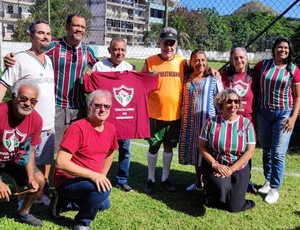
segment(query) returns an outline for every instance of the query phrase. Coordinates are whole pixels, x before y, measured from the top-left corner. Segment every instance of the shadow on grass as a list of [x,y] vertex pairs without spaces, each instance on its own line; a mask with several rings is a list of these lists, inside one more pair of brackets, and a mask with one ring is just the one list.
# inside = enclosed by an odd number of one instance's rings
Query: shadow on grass
[[[170,175],[170,179],[172,183],[176,188],[176,192],[173,193],[167,192],[160,186],[160,182],[162,167],[156,167],[156,181],[155,193],[152,195],[148,195],[153,199],[158,200],[166,204],[170,208],[179,212],[182,212],[192,216],[202,216],[205,214],[204,197],[203,192],[199,191],[187,191],[185,190],[189,183],[194,181],[195,177],[194,173],[182,171],[171,169]],[[146,185],[147,177],[147,172],[148,170],[146,166],[137,162],[131,162],[130,169],[130,177],[128,182],[130,185],[136,192],[145,194],[144,191],[144,186]],[[114,162],[112,166],[108,176],[115,185],[115,176],[117,172],[118,168],[118,163]],[[186,167],[192,167],[191,165]]]
[[[182,212],[192,216],[202,216],[205,214],[204,199],[204,194],[199,191],[185,191],[186,187],[196,179],[194,173],[187,172],[174,169],[170,171],[170,178],[176,189],[175,193],[166,192],[160,185],[160,181],[162,168],[157,166],[156,171],[157,184],[154,195],[149,196],[166,204],[169,208],[179,212]],[[136,162],[131,162],[129,183],[136,192],[144,194],[144,189],[147,179],[147,166]],[[43,221],[51,222],[60,226],[69,227],[72,225],[73,218],[63,215],[59,218],[55,219],[50,217],[48,207],[40,204],[34,204],[31,209],[30,213]],[[17,213],[17,197],[11,196],[10,202],[0,201],[0,218],[4,217],[14,219]],[[114,187],[115,184],[115,177],[118,167],[118,162],[113,162],[113,164],[108,175]],[[3,177],[3,181],[8,184],[13,194],[15,191],[12,178],[4,174]],[[49,191],[50,198],[54,189],[52,186]],[[52,181],[52,173],[50,173],[50,181]],[[113,192],[110,196],[114,196]],[[186,167],[192,167],[191,165]]]

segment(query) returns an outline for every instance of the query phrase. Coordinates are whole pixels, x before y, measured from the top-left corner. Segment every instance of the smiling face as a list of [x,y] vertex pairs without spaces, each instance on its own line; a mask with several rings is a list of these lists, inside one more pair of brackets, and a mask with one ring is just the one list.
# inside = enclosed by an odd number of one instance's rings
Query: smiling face
[[111,56],[109,59],[111,63],[117,66],[118,65],[125,59],[126,53],[126,45],[124,41],[120,41],[114,40],[111,45],[108,49],[109,52]]
[[46,49],[49,45],[51,41],[51,30],[50,26],[44,23],[40,23],[35,25],[35,30],[33,34],[30,34],[30,36],[33,48],[41,53],[45,52]]
[[75,45],[79,44],[79,43],[82,39],[85,33],[86,23],[85,19],[81,17],[74,16],[71,21],[69,25],[66,25],[66,29],[67,33],[66,38],[67,38],[67,42],[74,46]]
[[158,44],[161,50],[161,58],[167,61],[173,60],[174,56],[175,58],[175,53],[177,46],[177,41],[173,40],[168,40],[160,39],[159,44]]
[[290,50],[289,45],[287,42],[281,41],[283,42],[278,43],[275,48],[274,51],[274,53],[275,61],[281,61],[287,59],[289,55]]
[[246,68],[248,63],[248,59],[247,55],[243,49],[237,49],[233,52],[232,56],[232,60],[231,60],[237,74],[238,73],[242,73],[246,72]]
[[104,95],[102,94],[98,94],[97,96],[96,94],[90,106],[89,107],[89,116],[90,120],[92,120],[98,123],[103,123],[108,117],[110,113],[111,103],[108,98]]
[[31,87],[27,85],[24,85],[20,87],[18,91],[18,95],[14,96],[13,97],[12,101],[15,115],[20,118],[22,118],[30,114],[33,110],[38,101],[38,90],[35,88]]
[[222,106],[222,114],[224,118],[228,120],[235,119],[237,115],[237,113],[240,107],[240,99],[237,94],[233,93],[229,93],[227,97]]
[[207,60],[205,54],[201,53],[195,53],[197,54],[193,55],[190,63],[192,68],[193,68],[195,74],[202,73],[206,70],[207,66]]

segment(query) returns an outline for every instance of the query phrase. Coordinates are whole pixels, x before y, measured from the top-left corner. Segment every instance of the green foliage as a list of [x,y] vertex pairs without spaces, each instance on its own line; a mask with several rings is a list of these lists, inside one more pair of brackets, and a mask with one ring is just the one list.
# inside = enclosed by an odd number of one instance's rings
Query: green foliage
[[13,41],[22,42],[30,42],[30,40],[27,31],[32,20],[32,18],[29,18],[25,20],[21,19],[23,20],[18,19],[17,24],[17,26],[12,36],[13,37]]
[[190,10],[185,7],[179,7],[172,10],[169,14],[168,25],[176,29],[178,33],[179,37],[179,44],[182,48],[189,49],[193,49],[197,47],[199,47],[195,38],[200,34],[206,34],[208,33],[206,25],[207,25],[207,21],[206,20],[201,13],[196,10],[192,9]]
[[[270,25],[270,23],[274,21],[276,17],[269,12],[241,12],[230,15],[222,16],[217,12],[215,8],[201,8],[197,10],[189,10],[184,7],[179,7],[169,12],[168,24],[178,30],[178,34],[188,35],[188,40],[184,39],[179,45],[188,49],[192,49],[197,47],[207,51],[227,51],[234,45],[244,46],[251,42],[261,31]],[[299,25],[299,20],[292,18],[281,18],[257,39],[251,45],[247,50],[251,52],[265,52],[266,49],[270,49],[275,39],[279,35],[284,35],[288,37],[293,36]]]
[[291,41],[293,45],[294,51],[294,60],[296,64],[300,65],[300,26],[299,24],[298,29],[297,27],[293,36],[291,36]]
[[[74,13],[78,13],[83,15],[86,19],[87,25],[86,33],[88,33],[91,19],[92,19],[92,15],[90,11],[87,7],[87,0],[75,0],[77,1],[69,0],[50,0],[50,19],[52,34],[52,38],[59,38],[65,36],[65,27],[66,19],[67,15]],[[35,5],[30,7],[30,11],[33,16],[25,21],[18,21],[18,26],[13,36],[15,41],[29,41],[27,36],[25,32],[28,28],[32,20],[39,18],[43,18],[48,20],[48,6],[47,1],[43,0],[37,0]]]
[[216,10],[215,8],[210,9],[208,8],[201,8],[200,12],[206,20],[207,22],[207,30],[208,32],[206,36],[198,36],[197,39],[198,47],[203,49],[204,50],[211,50],[226,51],[230,49],[231,45],[230,37],[228,36],[229,30],[228,26],[225,24],[222,18]]
[[8,88],[2,101],[5,102],[3,101],[7,101],[11,99],[11,90],[12,89]]
[[163,25],[161,24],[153,24],[150,30],[145,31],[144,36],[144,43],[146,47],[155,47],[159,38],[161,29],[163,28]]

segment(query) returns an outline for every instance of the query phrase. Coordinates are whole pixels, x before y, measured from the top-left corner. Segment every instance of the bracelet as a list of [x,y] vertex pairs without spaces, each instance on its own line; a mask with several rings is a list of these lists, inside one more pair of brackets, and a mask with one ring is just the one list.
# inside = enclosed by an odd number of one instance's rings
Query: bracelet
[[212,167],[213,169],[215,165],[218,164],[218,161],[214,161],[214,163],[213,161],[211,165]]

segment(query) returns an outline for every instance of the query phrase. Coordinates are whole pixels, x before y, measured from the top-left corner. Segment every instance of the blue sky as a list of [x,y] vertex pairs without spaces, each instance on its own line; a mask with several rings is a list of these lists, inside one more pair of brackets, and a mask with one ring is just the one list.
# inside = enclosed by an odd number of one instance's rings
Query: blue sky
[[[180,0],[180,2],[181,6],[185,6],[189,8],[195,8],[193,9],[203,8],[205,7],[210,8],[215,7],[218,12],[222,15],[225,15],[233,13],[234,11],[245,3],[252,1],[250,0]],[[296,1],[294,0],[257,0],[260,2],[271,7],[275,10],[280,14],[285,10],[292,4]],[[300,2],[298,2],[289,12],[284,15],[286,17],[295,17],[300,18]]]

